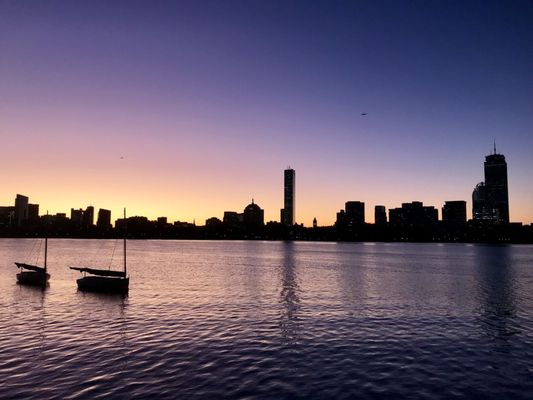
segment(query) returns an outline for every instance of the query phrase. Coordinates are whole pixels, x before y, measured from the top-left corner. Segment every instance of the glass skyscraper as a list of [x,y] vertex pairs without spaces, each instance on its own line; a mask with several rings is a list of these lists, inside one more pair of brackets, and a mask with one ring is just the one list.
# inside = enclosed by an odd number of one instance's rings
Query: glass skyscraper
[[498,154],[494,148],[494,153],[486,156],[484,167],[485,182],[478,184],[474,190],[473,195],[473,216],[474,220],[480,220],[495,223],[509,223],[509,201],[508,194],[507,165],[504,154]]

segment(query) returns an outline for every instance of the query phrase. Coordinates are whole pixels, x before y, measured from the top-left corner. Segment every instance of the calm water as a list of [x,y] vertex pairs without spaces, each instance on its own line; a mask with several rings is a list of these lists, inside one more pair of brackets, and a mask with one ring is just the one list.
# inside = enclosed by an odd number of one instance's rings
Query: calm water
[[0,250],[0,399],[196,398],[428,398],[531,399],[533,395],[533,246],[476,246],[470,245],[161,241],[129,241],[130,294],[126,298],[78,293],[75,280],[80,274],[67,268],[71,265],[121,266],[120,242],[88,240],[49,240],[50,287],[44,291],[16,285],[14,261],[37,261],[38,240],[1,239]]

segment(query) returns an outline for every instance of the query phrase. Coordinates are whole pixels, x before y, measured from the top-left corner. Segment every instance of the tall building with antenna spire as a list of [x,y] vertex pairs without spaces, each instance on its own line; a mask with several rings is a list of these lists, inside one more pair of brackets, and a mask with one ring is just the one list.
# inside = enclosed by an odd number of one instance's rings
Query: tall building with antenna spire
[[478,220],[495,223],[509,223],[509,201],[508,194],[507,165],[505,155],[497,153],[495,141],[494,143],[493,153],[486,156],[484,164],[484,171],[485,181],[478,184],[474,190],[473,195],[473,216],[474,220]]

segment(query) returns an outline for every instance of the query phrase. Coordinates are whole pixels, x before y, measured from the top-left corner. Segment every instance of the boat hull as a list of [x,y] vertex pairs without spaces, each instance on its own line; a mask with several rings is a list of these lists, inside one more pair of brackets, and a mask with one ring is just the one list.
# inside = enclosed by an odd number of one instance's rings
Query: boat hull
[[50,274],[46,273],[31,271],[22,271],[16,275],[17,279],[17,283],[24,285],[37,286],[46,286],[50,277]]
[[87,276],[77,279],[78,290],[83,291],[89,292],[112,293],[124,293],[128,292],[129,288],[129,278],[101,277],[103,276]]

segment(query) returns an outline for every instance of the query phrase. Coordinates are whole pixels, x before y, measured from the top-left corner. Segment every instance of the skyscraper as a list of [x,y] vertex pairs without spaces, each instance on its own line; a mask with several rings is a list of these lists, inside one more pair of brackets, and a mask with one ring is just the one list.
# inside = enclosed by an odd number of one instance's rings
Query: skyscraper
[[284,171],[284,207],[281,211],[281,220],[282,224],[289,226],[294,225],[295,221],[295,170],[289,168]]
[[494,148],[494,154],[488,155],[484,164],[485,182],[487,190],[487,195],[489,203],[494,210],[494,213],[498,222],[509,223],[509,206],[508,193],[507,166],[505,156],[501,154],[497,154]]
[[485,157],[484,168],[485,182],[477,185],[473,193],[473,218],[476,220],[483,220],[494,223],[509,223],[509,204],[508,195],[507,166],[505,156],[496,152],[496,147],[494,147],[494,153]]

